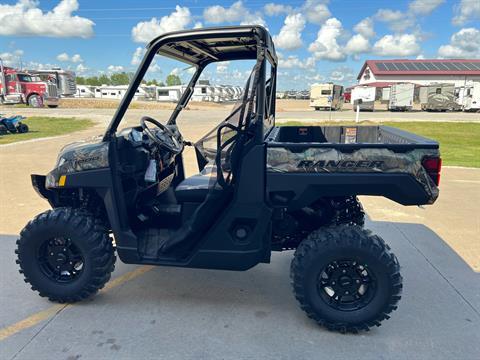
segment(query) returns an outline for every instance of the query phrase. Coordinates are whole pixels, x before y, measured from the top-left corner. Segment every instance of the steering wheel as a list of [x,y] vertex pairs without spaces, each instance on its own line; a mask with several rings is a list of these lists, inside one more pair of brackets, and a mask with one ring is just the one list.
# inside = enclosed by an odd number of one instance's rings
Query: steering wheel
[[[147,116],[143,116],[140,121],[140,125],[150,139],[156,144],[161,147],[175,154],[181,153],[183,149],[183,142],[179,142],[179,141],[173,132],[167,127],[156,120]],[[151,129],[147,125],[148,122],[154,125],[160,130],[160,134],[153,133]],[[163,135],[161,140],[158,135]]]

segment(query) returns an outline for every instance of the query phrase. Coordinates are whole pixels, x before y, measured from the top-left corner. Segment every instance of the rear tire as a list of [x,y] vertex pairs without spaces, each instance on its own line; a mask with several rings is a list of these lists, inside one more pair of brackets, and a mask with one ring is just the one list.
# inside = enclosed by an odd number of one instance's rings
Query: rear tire
[[116,260],[112,243],[106,230],[99,221],[86,211],[69,208],[58,208],[42,213],[29,222],[22,231],[18,240],[16,253],[18,257],[17,262],[20,266],[20,273],[24,274],[25,282],[31,284],[32,290],[38,291],[40,296],[49,298],[49,300],[61,303],[71,303],[86,299],[101,289],[110,278]]
[[361,330],[368,330],[374,326],[380,326],[380,322],[389,318],[389,314],[397,308],[397,304],[401,297],[402,283],[398,261],[390,249],[381,238],[357,226],[339,226],[315,231],[308,236],[297,248],[291,266],[291,276],[294,294],[306,314],[320,325],[333,331],[357,333]]
[[28,125],[21,123],[20,122],[17,128],[18,133],[26,133],[30,130],[29,129]]

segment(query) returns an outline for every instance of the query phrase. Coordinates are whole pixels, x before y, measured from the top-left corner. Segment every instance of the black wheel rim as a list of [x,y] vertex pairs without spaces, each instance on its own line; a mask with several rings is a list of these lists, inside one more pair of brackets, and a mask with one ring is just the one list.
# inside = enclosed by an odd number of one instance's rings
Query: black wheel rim
[[78,247],[69,238],[57,237],[45,241],[40,247],[37,259],[43,273],[52,280],[59,283],[70,283],[78,279],[82,273],[84,268],[84,258]]
[[319,274],[317,281],[317,291],[324,302],[334,309],[342,311],[353,311],[358,310],[368,305],[375,295],[377,286],[377,281],[372,271],[367,265],[352,259],[341,260],[333,261],[323,268]]

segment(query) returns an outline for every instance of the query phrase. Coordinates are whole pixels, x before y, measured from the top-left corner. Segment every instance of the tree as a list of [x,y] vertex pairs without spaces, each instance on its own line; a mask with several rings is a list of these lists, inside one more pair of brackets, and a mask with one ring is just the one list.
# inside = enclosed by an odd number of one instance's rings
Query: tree
[[89,77],[85,79],[85,84],[88,85],[93,86],[97,86],[101,85],[100,81],[99,81],[98,77],[94,76],[93,77]]
[[182,84],[180,77],[177,75],[171,74],[167,76],[166,81],[167,86],[171,86],[180,85]]
[[124,72],[120,73],[116,73],[111,75],[110,77],[110,81],[111,85],[128,85],[130,81],[130,78],[128,74]]
[[84,77],[78,76],[76,78],[76,83],[79,85],[86,85],[86,79]]
[[109,77],[106,75],[105,74],[101,75],[98,79],[99,83],[99,85],[111,85],[111,81]]

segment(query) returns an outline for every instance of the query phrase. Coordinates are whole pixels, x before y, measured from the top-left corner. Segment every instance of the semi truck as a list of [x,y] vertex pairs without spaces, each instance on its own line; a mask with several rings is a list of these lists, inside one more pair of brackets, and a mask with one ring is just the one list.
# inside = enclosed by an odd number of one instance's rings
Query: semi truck
[[316,110],[324,109],[327,110],[340,110],[343,105],[343,86],[330,83],[324,83],[322,84],[314,84],[311,86],[310,97],[310,107],[312,107]]
[[73,97],[77,94],[76,87],[76,75],[74,72],[58,68],[54,68],[49,70],[29,70],[28,72],[34,75],[38,75],[42,81],[53,83],[57,86],[58,94],[62,97]]
[[42,81],[38,76],[35,76],[25,71],[21,71],[13,68],[4,66],[2,61],[0,58],[0,104],[26,104],[33,107],[42,107],[46,105],[49,107],[57,107],[59,99],[58,96],[57,86],[54,84]]

